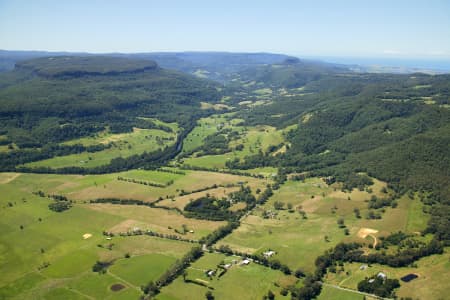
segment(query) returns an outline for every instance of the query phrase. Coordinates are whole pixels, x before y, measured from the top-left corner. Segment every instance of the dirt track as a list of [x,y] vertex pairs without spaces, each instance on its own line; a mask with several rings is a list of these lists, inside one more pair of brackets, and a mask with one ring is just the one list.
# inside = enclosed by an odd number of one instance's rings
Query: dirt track
[[358,231],[357,236],[364,239],[368,236],[371,236],[374,240],[373,247],[375,247],[377,245],[378,241],[375,235],[378,231],[378,230],[367,228],[362,228]]

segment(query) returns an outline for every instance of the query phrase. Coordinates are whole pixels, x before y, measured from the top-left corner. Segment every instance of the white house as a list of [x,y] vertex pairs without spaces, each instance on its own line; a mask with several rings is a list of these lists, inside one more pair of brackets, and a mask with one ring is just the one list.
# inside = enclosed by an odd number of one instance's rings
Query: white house
[[263,256],[267,258],[272,257],[275,253],[276,255],[276,252],[271,250],[267,250],[269,251],[263,252]]

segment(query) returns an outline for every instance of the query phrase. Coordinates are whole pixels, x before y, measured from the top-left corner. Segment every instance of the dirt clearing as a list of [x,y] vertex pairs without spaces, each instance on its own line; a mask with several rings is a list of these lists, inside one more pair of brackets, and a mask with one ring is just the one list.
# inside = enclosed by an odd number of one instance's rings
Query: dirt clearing
[[358,231],[357,236],[364,239],[368,236],[371,236],[374,240],[373,247],[375,247],[376,246],[378,241],[377,240],[376,236],[374,234],[378,233],[378,230],[367,228],[362,228]]

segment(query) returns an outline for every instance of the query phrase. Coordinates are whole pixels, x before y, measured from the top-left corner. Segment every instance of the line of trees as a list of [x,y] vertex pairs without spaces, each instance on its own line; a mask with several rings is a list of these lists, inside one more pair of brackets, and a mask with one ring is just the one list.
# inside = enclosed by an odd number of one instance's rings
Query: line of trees
[[169,180],[166,184],[157,183],[149,181],[141,180],[130,178],[123,177],[118,175],[117,180],[122,181],[124,181],[138,184],[155,187],[164,188],[173,184],[174,182],[173,180]]
[[247,172],[244,172],[236,170],[230,169],[228,170],[216,168],[210,168],[197,166],[193,166],[185,164],[182,165],[178,168],[185,170],[202,171],[213,172],[227,174],[242,176],[250,177],[255,178],[264,179],[264,176],[260,174],[255,174]]
[[53,199],[55,201],[51,203],[48,206],[49,209],[56,212],[62,212],[68,210],[72,207],[72,201],[67,198],[67,197],[63,195],[51,194],[47,194],[47,195],[42,191],[41,190],[32,193],[40,197]]
[[211,233],[206,236],[201,238],[199,242],[206,245],[206,246],[210,246],[215,243],[219,240],[225,237],[231,233],[235,229],[239,227],[240,223],[239,221],[232,221],[227,224],[228,225],[222,226],[220,227]]
[[141,288],[145,295],[151,297],[159,293],[159,290],[163,287],[169,284],[177,277],[182,274],[185,269],[192,263],[201,257],[203,253],[200,247],[193,247],[181,260],[177,260],[162,276],[160,276],[156,282],[151,281],[147,284],[141,287]]

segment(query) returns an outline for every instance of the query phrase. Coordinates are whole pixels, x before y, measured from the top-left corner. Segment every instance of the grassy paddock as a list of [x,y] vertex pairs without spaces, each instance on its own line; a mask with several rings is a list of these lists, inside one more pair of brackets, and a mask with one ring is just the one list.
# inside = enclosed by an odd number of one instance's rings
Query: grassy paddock
[[147,283],[150,281],[155,281],[177,260],[173,257],[161,254],[149,254],[140,256],[132,257],[128,259],[123,259],[116,262],[113,266],[109,268],[108,272],[138,287]]
[[326,286],[323,286],[322,289],[321,293],[318,297],[317,300],[365,300],[364,296],[359,294],[348,291],[338,289]]
[[100,212],[105,215],[116,216],[124,220],[106,229],[113,232],[126,232],[138,227],[143,230],[152,230],[161,233],[181,235],[175,232],[176,229],[182,231],[182,225],[186,225],[189,230],[193,230],[195,233],[186,233],[185,238],[194,239],[198,239],[208,234],[219,227],[225,225],[225,222],[215,222],[211,221],[186,218],[175,211],[171,211],[163,209],[137,206],[135,205],[123,205],[101,204],[90,204],[84,206],[91,210]]
[[[137,299],[141,293],[137,284],[154,278],[176,259],[181,258],[194,245],[187,243],[147,236],[115,237],[109,241],[102,235],[102,231],[127,221],[132,216],[139,220],[162,226],[169,234],[168,223],[180,229],[183,223],[197,230],[192,236],[196,238],[208,233],[221,224],[207,221],[188,220],[170,212],[138,207],[118,207],[126,213],[116,213],[104,207],[100,209],[86,205],[76,204],[68,211],[57,213],[49,210],[48,205],[52,200],[33,195],[30,191],[39,187],[51,190],[68,183],[65,188],[74,189],[73,180],[86,187],[85,176],[38,175],[26,174],[1,173],[0,193],[4,196],[0,199],[0,268],[4,276],[0,276],[0,299],[76,299],[80,297],[84,299],[91,297],[97,299]],[[118,265],[112,274],[99,275],[90,270],[97,260],[109,261],[117,260]],[[110,290],[110,285],[120,283],[126,287],[117,293]],[[141,268],[151,264],[155,266],[144,271],[134,272],[134,268]],[[142,275],[141,282],[130,277],[134,273]],[[127,252],[131,255],[129,266],[124,257]],[[84,234],[91,234],[89,238],[83,239]]]
[[194,193],[182,196],[176,197],[172,199],[166,199],[157,203],[159,205],[167,207],[176,208],[183,210],[186,205],[192,201],[208,195],[219,198],[220,199],[224,197],[226,198],[228,194],[239,190],[239,187],[230,187],[232,188],[218,187],[220,188],[211,189],[201,192]]
[[[59,194],[67,196],[70,199],[82,202],[93,199],[102,198],[112,198],[135,199],[152,202],[162,198],[178,197],[181,191],[190,191],[212,186],[215,184],[223,184],[221,185],[244,183],[250,186],[254,191],[258,188],[262,189],[269,181],[250,177],[212,172],[196,171],[183,171],[186,175],[163,172],[140,170],[132,170],[126,172],[98,175],[68,175],[46,174],[34,174],[0,173],[0,183],[4,182],[13,187],[28,194],[41,190],[48,194]],[[118,176],[128,178],[153,182],[163,184],[173,181],[173,184],[169,185],[164,188],[148,186],[124,181],[116,180]]]
[[[374,243],[373,239],[367,240],[360,237],[358,233],[363,227],[378,231],[372,236],[378,238],[400,230],[411,233],[425,228],[427,217],[422,211],[420,202],[403,197],[398,202],[398,207],[394,209],[388,207],[380,220],[366,220],[367,204],[364,200],[369,199],[372,194],[381,196],[381,189],[385,184],[376,180],[371,194],[365,191],[342,192],[326,185],[320,178],[309,178],[304,182],[288,181],[278,189],[265,205],[255,210],[253,214],[245,218],[239,228],[218,243],[220,245],[228,245],[235,250],[251,253],[259,253],[269,249],[275,250],[277,259],[294,269],[300,267],[308,271],[314,271],[314,261],[317,256],[340,242],[348,242],[352,241]],[[338,219],[343,219],[346,227],[349,231],[349,235],[345,235],[344,229],[337,224]],[[284,210],[278,210],[274,208],[275,202],[284,202]],[[358,219],[353,212],[354,208],[360,209],[362,218]],[[303,219],[299,210],[306,212],[307,219]],[[264,220],[263,215],[269,212],[272,216]],[[288,204],[292,205],[293,213],[287,210]]]
[[201,146],[206,137],[215,133],[230,129],[239,135],[238,139],[231,141],[229,144],[230,149],[234,149],[238,145],[242,145],[245,147],[241,150],[234,150],[231,152],[220,155],[209,155],[197,157],[196,155],[183,159],[183,163],[188,165],[211,168],[224,168],[226,161],[237,158],[242,159],[246,156],[256,154],[260,151],[266,151],[271,146],[279,145],[285,141],[283,134],[286,130],[277,130],[274,127],[261,125],[252,127],[246,127],[238,125],[242,120],[236,119],[230,119],[229,114],[201,119],[195,129],[190,133],[186,139],[183,147],[183,151],[187,152]]
[[[141,129],[135,128],[132,133],[114,134],[109,134],[96,138],[92,137],[84,138],[69,142],[74,144],[79,143],[87,145],[104,144],[112,144],[110,148],[100,151],[91,153],[85,152],[77,154],[67,155],[25,164],[28,167],[49,167],[54,168],[73,167],[81,167],[90,168],[108,164],[113,158],[120,157],[128,157],[135,154],[140,154],[146,151],[149,152],[162,148],[167,145],[173,144],[176,138],[176,134],[154,129]],[[172,140],[163,140],[169,138]]]
[[[207,254],[192,265],[187,271],[187,279],[194,281],[201,282],[212,288],[211,293],[218,299],[235,299],[242,298],[244,294],[246,299],[261,299],[270,290],[275,293],[277,299],[289,299],[289,297],[284,297],[279,294],[281,288],[279,283],[284,282],[296,283],[291,279],[285,280],[287,276],[280,272],[251,263],[247,266],[233,265],[220,279],[217,275],[210,278],[204,274],[204,271],[211,269],[216,270],[218,264],[222,261],[229,262],[236,257],[229,257],[219,254]],[[206,293],[209,289],[203,286],[197,284],[184,282],[182,277],[179,277],[170,285],[162,289],[161,294],[155,298],[161,300],[168,299],[203,299]]]
[[[361,270],[359,266],[363,265],[359,263],[344,263],[344,271],[339,271],[339,267],[337,273],[328,273],[325,279],[326,282],[348,288],[356,289],[359,281],[383,271],[389,278],[395,278],[399,279],[404,276],[411,273],[417,274],[419,277],[407,283],[400,281],[401,286],[397,291],[398,297],[410,297],[414,299],[446,299],[448,293],[446,287],[446,281],[450,274],[449,249],[446,249],[445,255],[435,255],[423,258],[417,262],[417,267],[410,267],[394,268],[387,266],[376,264],[370,265],[367,269]],[[346,272],[350,273],[347,276]]]

